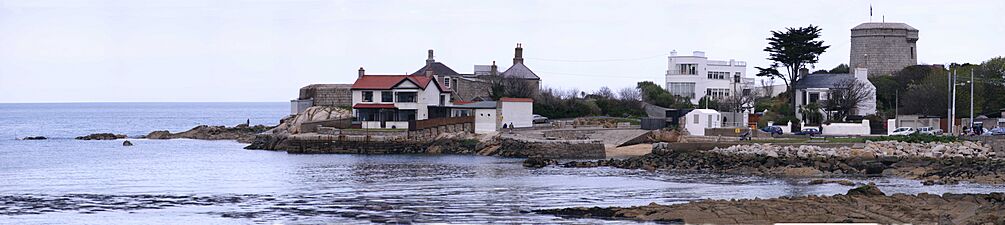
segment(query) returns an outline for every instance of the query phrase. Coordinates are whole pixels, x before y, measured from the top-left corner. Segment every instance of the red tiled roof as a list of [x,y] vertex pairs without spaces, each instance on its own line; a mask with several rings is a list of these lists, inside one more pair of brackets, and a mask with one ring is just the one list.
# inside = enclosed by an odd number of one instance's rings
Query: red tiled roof
[[505,102],[533,102],[533,99],[529,98],[513,98],[503,97],[505,98],[501,98],[500,101]]
[[[420,89],[425,89],[433,80],[426,76],[422,75],[364,75],[356,80],[350,89],[360,89],[383,90],[388,90],[407,80],[416,84]],[[451,90],[440,85],[440,90],[443,92],[451,92]]]
[[352,106],[352,108],[359,109],[396,109],[396,107],[392,104],[374,104],[362,103],[358,103]]

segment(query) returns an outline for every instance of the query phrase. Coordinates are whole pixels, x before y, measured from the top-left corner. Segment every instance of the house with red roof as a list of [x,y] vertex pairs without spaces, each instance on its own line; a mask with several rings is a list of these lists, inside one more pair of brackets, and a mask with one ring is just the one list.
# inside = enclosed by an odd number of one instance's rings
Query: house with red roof
[[362,128],[383,128],[404,129],[408,128],[408,121],[430,119],[430,106],[437,107],[445,107],[452,106],[451,99],[451,90],[441,85],[433,76],[431,70],[424,74],[400,75],[372,75],[366,74],[364,69],[360,68],[358,72],[358,78],[352,85],[350,89],[352,93],[352,112]]

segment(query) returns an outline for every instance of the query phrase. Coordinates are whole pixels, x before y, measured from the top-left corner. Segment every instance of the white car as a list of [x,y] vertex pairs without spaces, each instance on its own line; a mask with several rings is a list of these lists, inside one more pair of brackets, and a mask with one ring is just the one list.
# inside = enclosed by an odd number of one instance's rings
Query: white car
[[932,135],[941,135],[943,131],[940,129],[935,128],[931,127],[919,127],[918,129],[917,127],[917,132],[921,134]]
[[891,135],[895,136],[900,135],[909,135],[913,134],[918,131],[915,128],[911,127],[900,127],[896,129],[889,135]]

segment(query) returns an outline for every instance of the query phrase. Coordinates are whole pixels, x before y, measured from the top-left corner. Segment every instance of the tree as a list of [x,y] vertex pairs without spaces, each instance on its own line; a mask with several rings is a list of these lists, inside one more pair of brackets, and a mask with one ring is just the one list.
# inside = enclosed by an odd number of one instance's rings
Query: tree
[[830,95],[829,99],[825,101],[824,106],[825,109],[830,112],[829,120],[842,121],[862,104],[871,99],[874,93],[872,89],[868,87],[868,84],[854,79],[846,79],[839,82],[835,85],[835,88],[830,90]]
[[828,73],[835,74],[845,74],[850,73],[850,69],[848,65],[846,64],[839,64],[839,65],[829,71],[828,72]]
[[685,108],[693,108],[693,106],[689,100],[683,97],[676,96],[670,93],[658,85],[650,81],[643,81],[636,84],[641,93],[642,100],[648,103],[658,106],[668,108],[676,108],[680,109]]
[[491,96],[495,99],[499,99],[503,97],[526,98],[530,98],[534,93],[533,86],[528,82],[522,79],[514,77],[498,77],[490,79],[491,85]]
[[800,109],[800,113],[802,114],[804,119],[807,124],[816,125],[821,124],[822,120],[822,116],[820,112],[820,106],[816,103],[811,103],[806,105]]
[[[793,97],[794,91],[791,86],[802,78],[800,77],[799,70],[806,67],[806,65],[816,63],[820,54],[824,53],[829,46],[823,45],[823,40],[816,40],[820,37],[821,29],[810,24],[808,27],[794,28],[788,28],[784,31],[771,31],[772,36],[767,38],[769,46],[763,50],[770,54],[767,59],[774,62],[768,67],[764,68],[760,67],[756,67],[759,71],[756,76],[762,76],[774,78],[781,78],[787,87],[786,95],[790,97],[793,108],[797,105]],[[777,70],[781,67],[784,67],[787,75],[782,74]]]

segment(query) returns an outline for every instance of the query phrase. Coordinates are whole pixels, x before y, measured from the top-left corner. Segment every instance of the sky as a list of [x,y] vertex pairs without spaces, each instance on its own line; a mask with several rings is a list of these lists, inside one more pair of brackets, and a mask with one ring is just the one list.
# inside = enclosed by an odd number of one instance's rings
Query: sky
[[459,1],[205,0],[148,1],[144,0],[0,0],[0,102],[279,102],[296,98],[300,87],[314,83],[353,83],[361,66],[370,74],[406,74],[424,66],[427,49],[435,49],[435,58],[461,73],[471,73],[474,65],[497,63],[502,70],[512,63],[514,44],[523,42],[525,64],[540,76],[544,87],[590,91],[605,86],[617,89],[645,80],[663,84],[669,51],[675,50],[684,55],[703,50],[710,59],[746,61],[748,77],[757,72],[753,67],[770,65],[764,50],[770,31],[812,25],[820,26],[827,49],[814,69],[829,69],[848,60],[850,28],[870,20],[869,7],[873,9],[872,21],[904,22],[920,30],[917,52],[920,64],[940,64],[950,62],[979,62],[1005,54],[1005,1],[648,1],[533,1],[517,0]]

